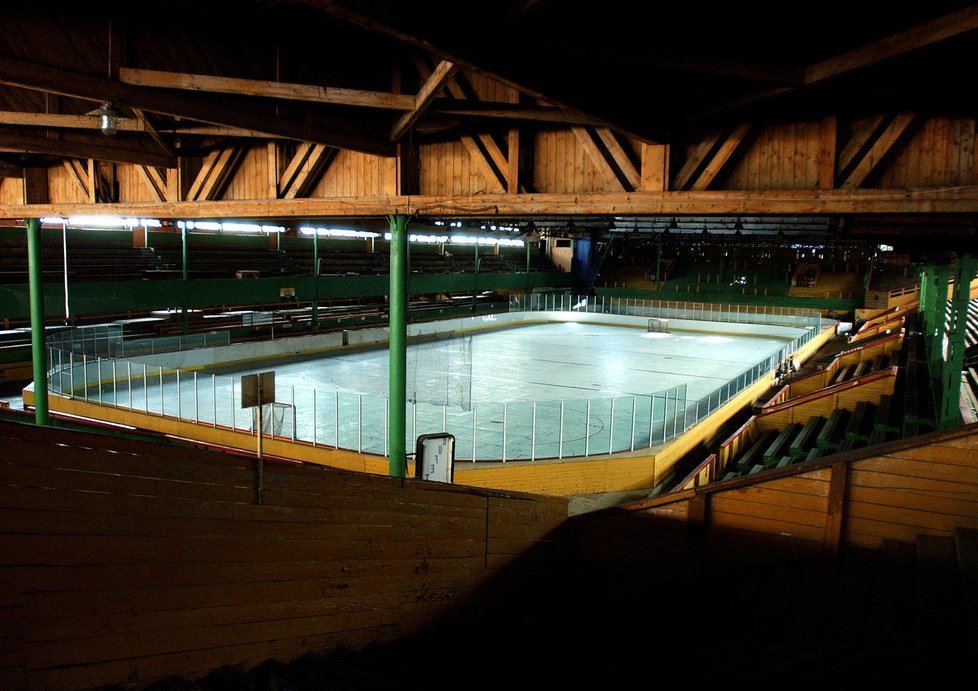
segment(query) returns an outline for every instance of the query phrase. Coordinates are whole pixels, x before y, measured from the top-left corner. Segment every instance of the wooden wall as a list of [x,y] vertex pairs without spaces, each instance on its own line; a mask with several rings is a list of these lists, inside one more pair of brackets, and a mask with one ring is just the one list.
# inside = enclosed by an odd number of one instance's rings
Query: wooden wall
[[720,482],[662,498],[635,503],[625,508],[655,516],[702,524],[709,530],[730,528],[774,536],[791,536],[831,550],[843,545],[876,549],[886,540],[914,542],[919,534],[953,536],[956,527],[978,528],[978,424],[970,424],[954,430],[924,434],[763,473]]
[[567,518],[567,500],[487,491],[297,465],[265,463],[263,504],[256,503],[256,469],[252,459],[63,430],[55,434],[43,428],[0,421],[0,515],[0,689],[73,689],[115,684],[138,688],[175,674],[191,680],[223,665],[253,666],[271,657],[287,662],[305,653],[393,640],[419,631],[465,603],[477,588],[490,585],[505,566],[532,569],[543,564],[525,554]]

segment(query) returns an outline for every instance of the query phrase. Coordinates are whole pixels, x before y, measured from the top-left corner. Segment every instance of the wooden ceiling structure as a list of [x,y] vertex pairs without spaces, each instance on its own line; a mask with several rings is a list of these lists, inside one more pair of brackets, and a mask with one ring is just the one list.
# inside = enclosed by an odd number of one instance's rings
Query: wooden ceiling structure
[[[288,0],[56,3],[41,0],[0,9],[0,219],[102,214],[172,219],[385,219],[389,214],[525,221],[546,218],[639,230],[664,218],[825,217],[830,227],[971,241],[978,223],[978,166],[975,143],[978,108],[978,5],[950,2],[876,4],[857,15],[849,3],[672,3],[643,11],[623,0],[576,6],[554,0],[476,0],[466,3],[382,0]],[[384,184],[317,185],[329,166],[354,166],[351,156],[380,162]],[[146,194],[121,193],[111,181],[122,168],[140,179]],[[480,168],[464,182],[435,182],[434,169]],[[99,109],[109,103],[118,115],[116,134],[100,132]],[[574,142],[577,164],[550,149],[553,141]],[[72,179],[82,196],[60,193],[52,175]],[[245,183],[234,178],[267,178],[257,192]],[[261,162],[247,153],[262,147],[269,153]],[[793,149],[771,144],[791,138]]]

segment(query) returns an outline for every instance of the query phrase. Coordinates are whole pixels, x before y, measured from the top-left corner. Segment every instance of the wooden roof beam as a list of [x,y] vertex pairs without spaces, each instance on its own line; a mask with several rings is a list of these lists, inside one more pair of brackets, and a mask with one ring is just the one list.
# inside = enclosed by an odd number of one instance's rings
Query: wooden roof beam
[[122,67],[119,71],[120,81],[127,84],[150,87],[233,94],[330,104],[348,105],[373,108],[409,111],[416,108],[416,98],[410,95],[343,88],[206,75]]
[[310,141],[385,156],[394,155],[393,145],[385,144],[381,132],[372,131],[376,123],[365,122],[365,118],[337,117],[295,118],[280,114],[266,114],[204,95],[187,95],[183,93],[126,84],[102,77],[0,56],[0,83],[28,89],[101,102],[109,101],[145,111],[213,124],[260,131],[302,141]]
[[502,218],[565,215],[658,215],[665,216],[779,214],[801,215],[850,214],[870,215],[889,214],[978,214],[978,185],[925,189],[838,189],[728,190],[650,192],[614,192],[587,194],[525,193],[482,193],[467,195],[374,195],[364,197],[225,200],[214,201],[132,202],[103,205],[70,203],[0,204],[0,219],[21,219],[27,217],[78,215],[105,212],[117,215],[167,219],[261,219],[343,217],[358,216],[384,218],[392,214],[419,215],[443,215]]
[[900,113],[890,122],[846,179],[840,186],[844,188],[853,188],[861,186],[883,158],[889,153],[913,121],[915,113]]
[[158,168],[143,165],[137,167],[138,170],[145,183],[147,188],[153,196],[156,201],[161,202],[167,201],[167,182]]
[[173,167],[176,163],[172,158],[161,153],[148,151],[126,146],[118,139],[103,137],[99,143],[76,142],[63,139],[55,139],[18,132],[3,133],[3,147],[9,151],[15,151],[85,159],[91,158],[103,161],[151,165],[166,168]]
[[223,191],[234,170],[241,159],[242,151],[240,147],[230,146],[212,152],[207,156],[202,167],[187,193],[187,199],[193,201],[211,201],[217,199]]
[[459,69],[458,65],[448,61],[442,60],[436,67],[421,86],[415,99],[415,104],[412,110],[402,115],[395,124],[390,133],[390,142],[397,142],[414,125],[445,85],[455,74]]
[[[0,125],[11,125],[65,129],[77,129],[100,130],[99,118],[95,115],[76,115],[41,113],[8,111],[0,111]],[[144,127],[137,119],[121,117],[116,121],[119,131],[141,132],[146,131]]]
[[742,123],[733,129],[693,183],[691,189],[695,191],[707,189],[745,140],[751,128],[751,123]]
[[280,197],[286,199],[292,199],[305,196],[326,169],[337,153],[336,149],[317,144],[304,143],[295,154],[286,169],[279,183]]
[[828,59],[810,66],[805,70],[804,85],[812,85],[860,69],[871,66],[904,54],[945,41],[978,29],[978,6],[972,6],[898,33],[881,40]]

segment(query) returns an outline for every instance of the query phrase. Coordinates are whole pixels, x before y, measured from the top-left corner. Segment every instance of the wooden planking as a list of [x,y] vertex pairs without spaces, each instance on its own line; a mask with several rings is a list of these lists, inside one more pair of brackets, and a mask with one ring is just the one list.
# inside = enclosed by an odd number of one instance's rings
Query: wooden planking
[[[6,456],[0,490],[0,582],[6,595],[0,605],[11,616],[22,601],[25,605],[22,628],[8,616],[5,625],[26,633],[28,645],[0,646],[0,675],[23,677],[39,688],[78,688],[138,679],[147,682],[172,674],[202,673],[225,664],[255,664],[270,657],[292,658],[314,650],[381,640],[414,630],[486,581],[491,570],[508,564],[566,518],[566,499],[487,494],[468,489],[270,462],[266,475],[272,501],[261,506],[234,498],[239,489],[214,482],[219,472],[250,476],[249,460],[233,456],[225,469],[220,455],[183,448],[184,460],[146,456],[152,445],[133,441],[131,453],[101,454],[83,445],[99,446],[107,440],[65,432],[66,448],[40,441],[21,441],[17,458],[31,457],[31,465],[17,466]],[[6,445],[15,443],[15,427],[0,427]]]
[[824,527],[813,522],[789,522],[776,515],[768,516],[758,516],[733,512],[711,511],[711,529],[731,529],[735,530],[787,536],[820,544],[824,541]]
[[315,187],[308,195],[312,197],[353,197],[364,194],[373,195],[388,195],[396,193],[397,168],[396,158],[390,157],[381,157],[344,150],[340,150]]
[[925,462],[889,456],[860,460],[857,464],[856,471],[872,471],[905,477],[910,481],[919,478],[924,479],[939,480],[973,486],[978,486],[978,467],[965,465],[955,465],[944,463]]
[[[975,502],[949,502],[945,505],[935,502],[928,504],[917,502],[907,495],[911,493],[853,491],[846,510],[849,520],[854,522],[862,520],[893,523],[909,529],[911,533],[915,530],[922,531],[927,530],[945,533],[953,532],[955,526],[970,527],[978,527],[978,520],[975,516]],[[906,500],[904,504],[896,503],[902,499]]]
[[256,145],[247,147],[237,165],[236,171],[229,180],[222,196],[225,199],[254,199],[267,197],[269,184],[268,180],[267,147]]
[[9,205],[16,205],[23,203],[24,189],[24,182],[22,178],[6,177],[0,177],[0,204]]

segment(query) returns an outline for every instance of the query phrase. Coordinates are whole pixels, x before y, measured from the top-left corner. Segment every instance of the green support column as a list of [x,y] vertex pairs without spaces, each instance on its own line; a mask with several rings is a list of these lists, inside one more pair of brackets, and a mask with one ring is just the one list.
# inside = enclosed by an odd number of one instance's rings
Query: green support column
[[947,316],[948,283],[950,276],[950,267],[946,264],[934,266],[933,277],[929,290],[929,304],[927,308],[925,343],[930,375],[932,381],[936,384],[940,381],[944,363],[943,346]]
[[314,331],[318,331],[318,309],[319,287],[319,266],[318,243],[318,230],[314,229],[313,238],[313,292],[311,309],[312,327]]
[[927,333],[928,326],[926,322],[928,317],[926,307],[931,295],[930,281],[932,280],[933,266],[927,265],[920,270],[920,288],[918,300],[918,322],[923,333]]
[[476,311],[478,288],[479,264],[479,244],[477,240],[474,246],[474,266],[473,287],[471,311]]
[[34,390],[35,423],[43,425],[49,424],[45,329],[41,241],[40,234],[40,221],[36,219],[26,219],[29,274],[29,292]]
[[182,250],[182,313],[181,322],[183,335],[187,335],[189,331],[188,320],[188,309],[187,304],[189,295],[188,244],[187,229],[185,223],[181,230]]
[[948,429],[962,425],[960,402],[961,378],[965,356],[968,313],[970,301],[970,285],[978,269],[978,259],[970,256],[964,256],[959,258],[955,275],[954,294],[951,300],[951,309],[950,322],[947,335],[948,339],[947,354],[942,373],[941,400],[938,423],[940,429]]
[[389,403],[388,410],[389,476],[406,478],[406,451],[405,446],[406,424],[406,358],[408,301],[407,297],[408,273],[407,215],[391,215],[389,219],[392,237],[390,244],[389,334]]
[[661,268],[662,246],[661,236],[657,236],[657,249],[655,290],[659,291],[661,280],[661,274],[660,276]]
[[530,284],[531,260],[531,246],[529,242],[525,242],[526,252],[525,274],[526,283],[524,291],[524,306],[529,306]]

